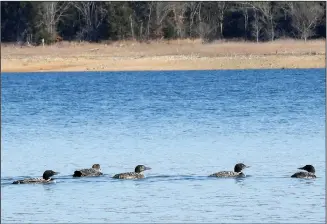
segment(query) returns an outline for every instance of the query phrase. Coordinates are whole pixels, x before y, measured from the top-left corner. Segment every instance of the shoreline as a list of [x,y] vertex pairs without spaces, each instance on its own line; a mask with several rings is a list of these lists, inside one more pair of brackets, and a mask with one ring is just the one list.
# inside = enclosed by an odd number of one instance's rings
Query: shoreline
[[2,54],[1,59],[1,72],[49,72],[72,71],[80,72],[83,71],[154,71],[185,70],[220,70],[243,69],[278,69],[307,68],[326,68],[325,45],[325,40],[310,41],[306,42],[293,40],[286,40],[264,43],[234,42],[217,42],[209,44],[203,44],[199,41],[181,40],[173,41],[146,43],[139,43],[130,41],[118,42],[111,44],[71,43],[65,42],[49,46],[25,47],[18,47],[14,45],[2,45],[1,50]]

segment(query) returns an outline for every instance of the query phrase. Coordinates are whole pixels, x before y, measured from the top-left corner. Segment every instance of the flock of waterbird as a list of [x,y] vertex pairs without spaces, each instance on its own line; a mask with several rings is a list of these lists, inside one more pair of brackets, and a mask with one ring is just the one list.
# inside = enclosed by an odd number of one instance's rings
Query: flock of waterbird
[[[52,170],[46,170],[43,174],[42,178],[29,178],[21,180],[17,180],[12,183],[15,184],[27,184],[46,183],[50,183],[54,181],[53,176],[60,173]],[[242,171],[250,166],[247,166],[242,163],[237,163],[234,168],[234,171],[222,171],[211,174],[209,177],[225,178],[230,177],[238,178],[239,177],[245,177],[245,175]],[[136,165],[134,172],[129,172],[116,174],[111,178],[118,179],[141,179],[145,178],[143,172],[152,168],[142,165]],[[102,176],[103,174],[99,164],[95,164],[90,168],[76,170],[72,176],[75,178],[80,177]],[[306,165],[297,169],[308,171],[306,172],[297,172],[290,177],[295,178],[316,178],[315,172],[315,168],[311,165]]]

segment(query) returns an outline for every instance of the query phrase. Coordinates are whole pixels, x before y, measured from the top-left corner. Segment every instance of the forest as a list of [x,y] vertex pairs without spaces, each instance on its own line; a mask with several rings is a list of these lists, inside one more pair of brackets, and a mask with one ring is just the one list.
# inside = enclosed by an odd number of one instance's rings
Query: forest
[[17,2],[1,1],[1,43],[14,42],[23,44],[38,45],[42,42],[48,44],[60,41],[86,41],[93,42],[127,40],[143,41],[168,39],[183,39],[188,38],[193,39],[200,38],[204,42],[210,42],[216,40],[234,40],[260,42],[286,38],[302,39],[303,41],[326,37],[326,2],[277,2],[273,1],[251,2],[206,2],[197,1],[187,2],[148,1],[123,1],[119,2],[89,1],[75,1],[43,2],[25,1]]

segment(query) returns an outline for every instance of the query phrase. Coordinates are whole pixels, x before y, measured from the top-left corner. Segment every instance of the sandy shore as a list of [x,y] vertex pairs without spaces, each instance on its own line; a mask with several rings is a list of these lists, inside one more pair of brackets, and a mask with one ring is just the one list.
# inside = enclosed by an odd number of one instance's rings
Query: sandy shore
[[145,70],[191,70],[232,69],[289,68],[325,68],[325,40],[318,40],[305,42],[292,40],[283,40],[274,42],[262,43],[232,42],[218,42],[207,44],[202,44],[200,40],[179,40],[173,41],[143,43],[131,42],[131,41],[95,44],[85,43],[73,43],[63,42],[51,46],[23,47],[7,44],[2,44],[1,49],[1,72],[30,72],[53,71],[122,71]]

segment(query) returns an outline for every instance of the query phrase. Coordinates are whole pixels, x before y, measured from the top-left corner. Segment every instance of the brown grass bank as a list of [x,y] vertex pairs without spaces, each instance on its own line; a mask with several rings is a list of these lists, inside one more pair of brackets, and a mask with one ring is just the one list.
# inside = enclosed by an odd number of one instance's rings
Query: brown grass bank
[[298,40],[280,40],[273,42],[262,43],[240,42],[229,42],[219,41],[208,44],[202,44],[200,40],[178,40],[174,41],[166,41],[145,43],[141,43],[130,41],[122,41],[105,44],[77,43],[64,42],[49,46],[25,47],[20,47],[13,44],[1,44],[1,72],[68,71],[120,71],[143,70],[183,70],[214,69],[249,69],[272,68],[325,68],[325,40],[317,40],[305,42]]

